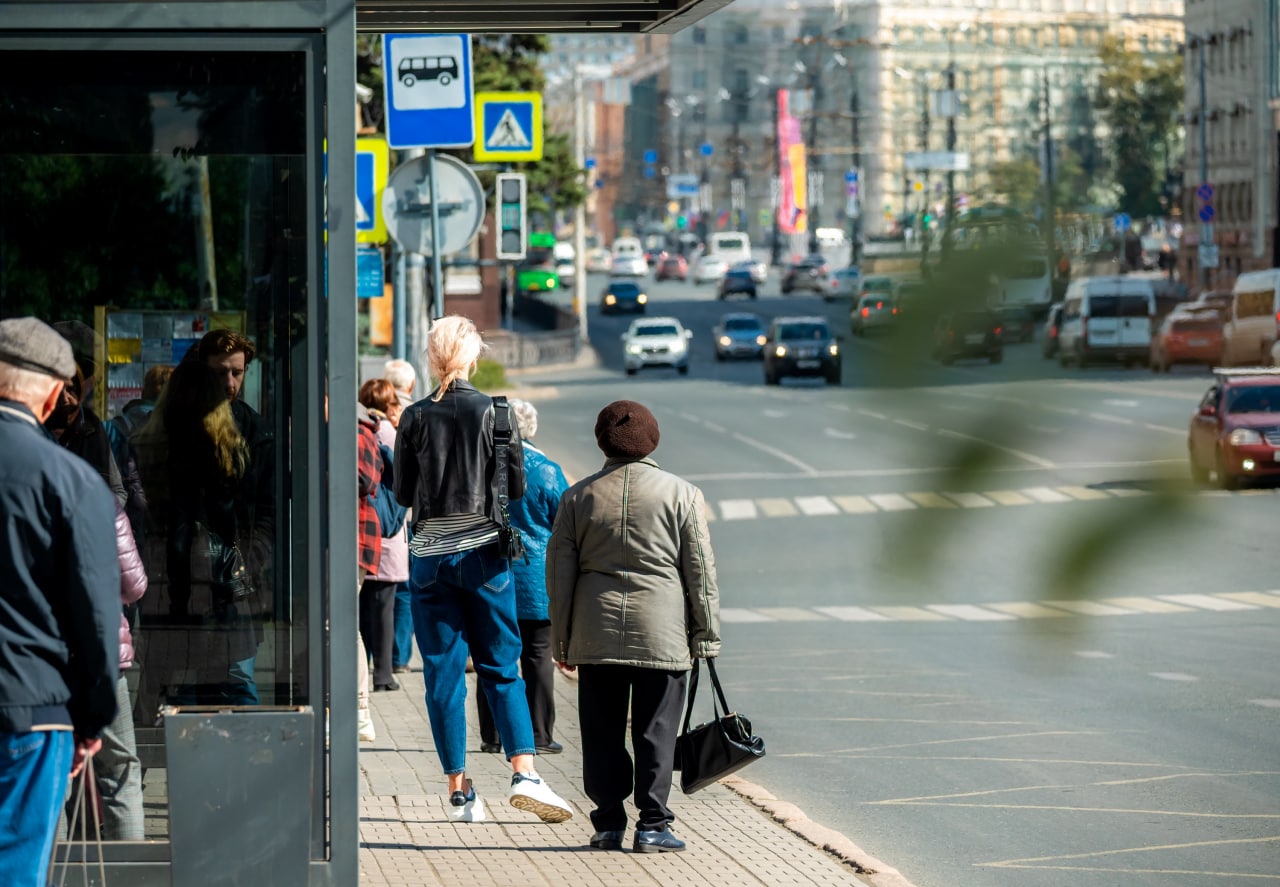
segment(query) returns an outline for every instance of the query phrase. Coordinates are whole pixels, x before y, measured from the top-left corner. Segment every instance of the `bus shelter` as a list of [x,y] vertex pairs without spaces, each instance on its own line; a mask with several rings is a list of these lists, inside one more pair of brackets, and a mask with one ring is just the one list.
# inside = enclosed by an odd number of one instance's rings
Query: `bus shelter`
[[[103,844],[108,881],[144,887],[199,884],[348,885],[357,883],[358,809],[355,661],[357,558],[354,401],[357,391],[355,50],[357,32],[677,31],[729,0],[194,0],[190,2],[0,2],[0,317],[28,315],[66,324],[96,409],[108,420],[155,399],[153,371],[177,365],[207,336],[221,329],[251,342],[254,353],[237,393],[236,417],[250,451],[234,494],[237,527],[255,576],[251,596],[220,604],[175,557],[174,489],[193,481],[183,454],[146,417],[129,437],[146,500],[136,523],[151,586],[133,616],[138,658],[129,673],[129,702],[145,787],[145,834]],[[96,877],[96,851],[86,847],[70,863]]]

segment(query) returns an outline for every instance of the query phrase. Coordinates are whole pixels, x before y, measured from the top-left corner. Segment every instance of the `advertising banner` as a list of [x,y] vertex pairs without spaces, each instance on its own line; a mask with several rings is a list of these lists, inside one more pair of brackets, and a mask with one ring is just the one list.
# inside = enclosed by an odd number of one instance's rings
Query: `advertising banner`
[[777,119],[778,123],[777,140],[779,155],[780,186],[777,212],[780,232],[789,234],[807,231],[806,202],[807,175],[806,170],[806,151],[801,132],[800,121],[790,112],[790,90],[780,89],[777,93]]

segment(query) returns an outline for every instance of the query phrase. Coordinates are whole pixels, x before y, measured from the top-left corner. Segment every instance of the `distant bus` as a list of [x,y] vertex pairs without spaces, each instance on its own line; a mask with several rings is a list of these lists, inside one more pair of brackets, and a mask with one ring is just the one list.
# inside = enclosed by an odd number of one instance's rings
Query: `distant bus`
[[737,262],[750,260],[752,258],[750,241],[747,234],[740,232],[716,232],[708,235],[706,254],[721,256],[731,265]]
[[[1052,276],[1053,272],[1040,227],[1019,211],[1007,207],[996,205],[977,207],[959,214],[949,238],[952,250],[992,249],[996,251],[990,300],[993,307],[1012,306],[1027,308],[1040,315],[1046,314],[1053,298]],[[935,269],[944,261],[939,248],[931,258],[931,264]]]

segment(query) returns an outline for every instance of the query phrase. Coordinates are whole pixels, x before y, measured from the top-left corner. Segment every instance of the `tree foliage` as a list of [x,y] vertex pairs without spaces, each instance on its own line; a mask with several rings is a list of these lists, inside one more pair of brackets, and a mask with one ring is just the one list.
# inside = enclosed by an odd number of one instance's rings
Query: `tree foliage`
[[[991,195],[1001,203],[1030,216],[1044,203],[1041,165],[1031,158],[1024,157],[995,165],[989,170]],[[1058,144],[1055,151],[1054,188],[1054,204],[1058,213],[1069,213],[1077,210],[1087,203],[1088,187],[1082,167],[1075,152]]]
[[1136,217],[1161,214],[1161,185],[1172,166],[1171,156],[1181,137],[1177,121],[1184,99],[1182,62],[1178,56],[1149,56],[1127,49],[1114,37],[1105,40],[1099,51],[1102,67],[1095,104],[1109,130],[1108,145],[1113,176],[1121,192],[1119,209]]

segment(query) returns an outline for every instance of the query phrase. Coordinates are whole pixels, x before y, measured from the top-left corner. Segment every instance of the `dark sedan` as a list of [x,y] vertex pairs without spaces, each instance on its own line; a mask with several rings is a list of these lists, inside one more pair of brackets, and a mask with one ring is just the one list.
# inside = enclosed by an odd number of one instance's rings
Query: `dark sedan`
[[767,333],[763,354],[763,374],[766,385],[777,385],[784,376],[821,376],[829,384],[839,384],[841,379],[841,358],[838,344],[824,317],[780,317],[774,319]]
[[757,299],[757,285],[749,265],[739,264],[730,268],[721,279],[718,288],[717,298],[723,300],[732,295],[741,295],[753,299]]
[[966,357],[985,358],[991,363],[1000,363],[1003,359],[1003,329],[999,313],[989,310],[970,310],[946,314],[939,318],[935,331],[933,353],[934,357],[944,364],[952,364],[957,358]]
[[616,279],[610,281],[601,296],[601,312],[605,314],[624,312],[644,313],[647,300],[647,296],[642,290],[639,283],[632,279]]
[[784,295],[797,290],[807,290],[817,293],[825,293],[828,287],[827,282],[828,266],[824,256],[813,254],[788,265],[781,282],[781,290]]

